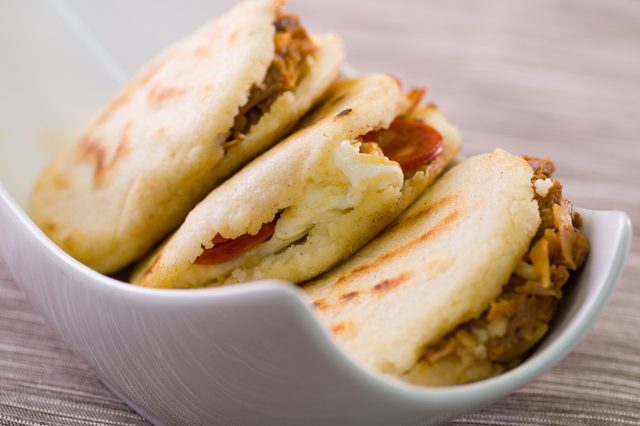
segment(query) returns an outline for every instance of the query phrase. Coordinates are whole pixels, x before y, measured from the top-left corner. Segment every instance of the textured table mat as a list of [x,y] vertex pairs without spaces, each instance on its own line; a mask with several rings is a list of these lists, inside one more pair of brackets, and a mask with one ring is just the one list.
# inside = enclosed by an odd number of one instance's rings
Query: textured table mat
[[[350,63],[360,71],[389,71],[409,85],[429,85],[429,95],[464,132],[466,156],[502,147],[513,152],[554,158],[567,195],[581,208],[625,210],[631,217],[636,235],[640,224],[640,2],[628,0],[602,1],[564,0],[491,1],[457,0],[448,2],[422,1],[373,2],[328,0],[323,2],[292,1],[291,9],[300,12],[307,26],[316,30],[334,30],[346,39]],[[622,278],[611,301],[584,341],[558,366],[529,385],[495,404],[455,420],[451,424],[640,424],[640,240],[636,236]],[[144,420],[100,384],[93,371],[60,340],[31,305],[0,259],[0,424],[59,424],[147,424]]]

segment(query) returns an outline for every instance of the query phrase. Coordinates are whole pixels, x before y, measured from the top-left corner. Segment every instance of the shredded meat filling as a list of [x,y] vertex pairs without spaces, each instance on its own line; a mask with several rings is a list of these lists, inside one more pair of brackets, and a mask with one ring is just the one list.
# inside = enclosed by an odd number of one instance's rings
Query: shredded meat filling
[[273,103],[281,94],[294,88],[303,73],[303,66],[305,58],[315,50],[315,46],[295,15],[279,11],[274,24],[276,31],[274,36],[275,52],[274,58],[262,83],[252,87],[248,101],[240,109],[234,121],[234,125],[224,146],[225,150],[237,144],[243,140],[251,127],[258,122],[263,114],[267,112]]
[[577,229],[581,227],[580,215],[573,210],[571,202],[563,197],[561,183],[550,177],[556,168],[550,160],[525,157],[534,171],[532,182],[541,217],[541,224],[527,252],[514,272],[499,298],[478,318],[465,323],[433,345],[426,348],[422,359],[428,363],[434,363],[446,357],[455,356],[468,360],[473,358],[492,363],[497,372],[517,365],[526,354],[545,333],[562,295],[562,288],[569,278],[569,272],[577,269],[585,262],[589,249],[588,239]]

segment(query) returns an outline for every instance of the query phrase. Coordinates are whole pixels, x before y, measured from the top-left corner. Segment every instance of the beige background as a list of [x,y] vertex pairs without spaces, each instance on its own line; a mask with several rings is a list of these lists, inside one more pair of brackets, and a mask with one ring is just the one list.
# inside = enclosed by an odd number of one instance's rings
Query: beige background
[[[596,1],[592,0],[394,1],[292,1],[290,8],[300,13],[309,29],[338,31],[346,40],[350,64],[361,72],[384,71],[400,77],[407,85],[428,86],[428,100],[437,102],[453,122],[460,126],[466,139],[463,153],[468,156],[500,147],[519,153],[551,157],[555,161],[567,195],[581,208],[624,210],[631,216],[637,236],[640,216],[640,2],[628,0]],[[560,365],[525,388],[483,410],[457,419],[453,424],[640,424],[640,241],[635,237],[622,279],[611,301],[585,340]],[[0,261],[0,424],[144,424],[143,420],[102,386],[90,369],[45,325]],[[163,33],[142,25],[141,38],[152,45],[166,43]],[[123,58],[123,68],[128,71],[142,58]],[[211,3],[212,10],[224,10],[231,1]]]

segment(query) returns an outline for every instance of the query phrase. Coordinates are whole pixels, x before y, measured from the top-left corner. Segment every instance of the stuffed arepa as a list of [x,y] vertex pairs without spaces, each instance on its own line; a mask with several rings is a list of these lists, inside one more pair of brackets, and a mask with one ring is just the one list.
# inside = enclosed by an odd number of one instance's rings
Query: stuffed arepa
[[181,223],[188,212],[214,187],[244,164],[281,138],[325,92],[338,75],[344,56],[342,42],[335,34],[312,38],[307,35],[296,16],[283,12],[278,0],[259,0],[238,5],[225,15],[171,46],[145,67],[98,113],[78,140],[58,155],[41,176],[33,190],[31,214],[33,219],[54,242],[80,261],[100,272],[108,273],[118,270],[145,253],[164,236]]
[[[354,252],[393,220],[450,162],[461,145],[460,135],[435,106],[420,106],[414,90],[406,94],[395,79],[386,75],[370,75],[337,83],[325,104],[306,119],[302,128],[254,161],[208,195],[187,217],[184,223],[170,238],[135,269],[131,282],[151,287],[196,287],[236,283],[266,278],[278,278],[298,282],[312,278]],[[395,156],[401,144],[405,147],[398,161],[385,155],[385,148]],[[410,170],[402,167],[408,157],[412,161]]]
[[497,150],[493,153],[470,158],[453,167],[430,188],[386,230],[345,262],[304,287],[315,309],[335,337],[357,361],[380,372],[413,383],[427,385],[450,385],[479,380],[499,373],[517,364],[546,331],[570,272],[583,264],[588,252],[588,241],[577,229],[581,221],[569,201],[563,198],[559,182],[551,177],[553,166],[549,160],[528,159]]

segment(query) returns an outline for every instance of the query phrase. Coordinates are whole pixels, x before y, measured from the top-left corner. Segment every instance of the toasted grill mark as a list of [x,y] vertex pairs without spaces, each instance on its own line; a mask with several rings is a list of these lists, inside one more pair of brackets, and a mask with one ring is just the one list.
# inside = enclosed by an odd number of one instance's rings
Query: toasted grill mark
[[393,251],[386,255],[395,257],[398,255],[408,251],[418,245],[438,235],[449,228],[449,226],[457,221],[462,216],[462,212],[456,209],[432,228],[417,238]]
[[343,117],[351,113],[352,111],[352,109],[350,108],[346,108],[348,109],[345,109],[336,115],[335,118],[336,119]]
[[341,302],[346,302],[351,300],[355,298],[359,295],[359,292],[357,291],[351,291],[340,296],[338,300]]
[[116,158],[120,156],[130,145],[130,134],[132,126],[132,122],[130,120],[124,127],[122,131],[121,136],[118,147],[116,153]]
[[148,66],[129,84],[125,90],[128,93],[132,93],[142,87],[147,85],[158,73],[163,67],[172,61],[175,57],[177,53],[175,49],[169,52],[168,52],[156,61]]
[[428,279],[432,277],[436,276],[444,272],[450,268],[453,264],[455,260],[452,256],[448,258],[439,259],[427,261],[420,270],[420,277],[424,279]]
[[231,34],[228,40],[228,44],[229,46],[234,45],[241,31],[239,30],[241,29],[237,29]]
[[398,275],[394,277],[385,279],[381,281],[377,284],[372,287],[371,291],[376,294],[381,294],[399,285],[408,280],[412,277],[411,273],[406,272]]
[[104,164],[102,168],[97,168],[96,173],[98,177],[112,169],[117,162],[125,155],[129,148],[130,144],[130,134],[132,123],[128,122],[125,126],[122,131],[120,140],[114,155],[108,163]]
[[409,226],[413,223],[420,220],[435,211],[437,211],[445,206],[450,204],[458,200],[459,196],[458,194],[450,194],[431,203],[416,212],[400,218],[397,222],[393,224],[391,229],[395,232],[399,229]]
[[119,94],[108,103],[106,107],[98,117],[95,122],[93,128],[99,127],[106,123],[122,106],[129,102],[130,97],[130,93],[127,89]]
[[168,101],[172,99],[178,98],[188,92],[186,88],[171,87],[153,86],[149,92],[148,96],[148,100],[149,104],[155,107],[161,106]]
[[320,311],[322,311],[326,310],[329,306],[325,300],[323,299],[319,299],[315,301],[314,301],[312,305],[312,307]]
[[101,178],[106,175],[127,152],[130,144],[130,131],[133,123],[129,122],[122,129],[120,140],[118,145],[112,157],[107,161],[107,152],[105,147],[99,139],[86,135],[81,140],[79,144],[79,150],[82,158],[88,158],[92,160],[94,164],[94,173],[93,175],[94,183],[98,183]]
[[94,130],[103,125],[121,108],[128,103],[134,93],[147,84],[157,73],[167,63],[171,60],[174,54],[170,53],[146,68],[134,79],[115,97],[109,102],[107,106],[98,117],[90,129]]
[[52,183],[54,188],[59,189],[64,189],[69,187],[70,183],[68,179],[63,175],[59,174],[55,174],[52,178]]
[[101,141],[86,134],[81,140],[78,146],[80,153],[83,158],[89,158],[93,160],[94,164],[94,177],[102,168],[104,163],[105,151],[104,147],[102,146]]
[[152,78],[168,63],[172,60],[175,55],[175,51],[165,54],[164,56],[154,63],[153,63],[145,69],[131,82],[127,88],[127,91],[132,91],[136,89],[149,83]]
[[368,264],[364,264],[357,267],[343,275],[338,278],[334,285],[335,286],[340,286],[352,280],[357,276],[371,269],[371,266]]
[[346,327],[345,324],[346,323],[337,323],[331,325],[331,330],[334,334],[338,334],[344,331]]
[[462,216],[462,212],[458,210],[454,210],[433,227],[421,235],[405,244],[395,248],[379,256],[370,262],[361,265],[344,274],[337,279],[333,286],[337,287],[354,280],[360,275],[364,274],[379,268],[392,260],[409,252],[417,246],[434,237],[446,230]]
[[160,260],[161,256],[157,255],[145,269],[140,276],[139,280],[141,280],[153,273]]
[[205,59],[211,56],[213,52],[210,46],[204,45],[205,46],[200,46],[194,49],[193,52],[193,56],[198,59]]
[[343,321],[341,322],[335,323],[330,326],[331,332],[336,335],[344,338],[348,338],[352,337],[355,333],[355,327],[351,321]]

